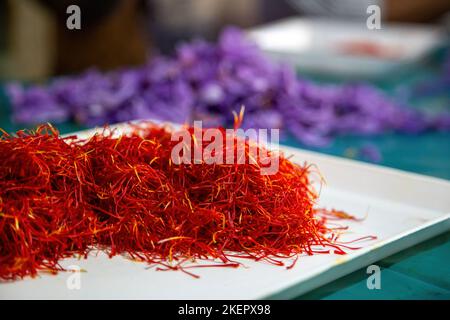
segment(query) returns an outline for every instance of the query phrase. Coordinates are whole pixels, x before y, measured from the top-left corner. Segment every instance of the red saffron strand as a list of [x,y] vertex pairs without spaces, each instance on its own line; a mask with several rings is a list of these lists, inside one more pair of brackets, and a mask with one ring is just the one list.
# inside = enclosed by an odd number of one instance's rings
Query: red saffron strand
[[[171,160],[171,151],[177,142],[172,142],[170,129],[145,122],[132,126],[130,133],[117,136],[117,132],[107,128],[86,141],[73,136],[63,138],[52,125],[43,125],[32,131],[18,131],[14,136],[0,130],[0,279],[10,280],[37,275],[39,271],[57,272],[64,269],[58,264],[61,259],[74,256],[87,257],[89,252],[96,249],[106,251],[109,256],[124,255],[131,259],[158,265],[160,270],[180,270],[192,276],[198,277],[187,270],[197,266],[184,264],[198,259],[213,260],[215,264],[201,265],[197,267],[236,267],[241,265],[232,258],[246,258],[283,266],[285,259],[295,259],[287,268],[293,268],[299,255],[319,253],[317,246],[324,248],[322,252],[346,253],[343,249],[357,249],[347,246],[353,242],[339,243],[333,232],[346,228],[327,227],[327,220],[358,219],[341,211],[315,208],[318,196],[309,179],[311,166],[294,164],[283,156],[279,156],[279,170],[273,175],[261,175],[262,163],[228,164],[187,164],[175,165]],[[249,156],[249,143],[245,141],[245,155]],[[374,237],[364,237],[354,241],[370,240]],[[189,132],[194,136],[194,129],[189,127]],[[234,155],[236,161],[238,152],[235,148]],[[227,152],[224,142],[223,156]]]

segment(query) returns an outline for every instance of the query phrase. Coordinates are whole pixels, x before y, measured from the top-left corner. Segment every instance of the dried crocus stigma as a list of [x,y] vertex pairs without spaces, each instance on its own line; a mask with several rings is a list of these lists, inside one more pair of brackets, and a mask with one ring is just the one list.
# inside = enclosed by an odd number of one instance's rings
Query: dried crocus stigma
[[[177,142],[171,140],[171,129],[144,122],[131,127],[130,133],[117,136],[108,129],[85,140],[74,137],[62,137],[51,125],[42,126],[31,132],[20,131],[15,135],[2,134],[0,141],[0,279],[14,279],[36,274],[41,270],[56,272],[63,269],[59,264],[61,259],[76,255],[87,257],[89,251],[96,249],[106,251],[110,256],[123,255],[131,259],[159,265],[159,269],[180,269],[190,274],[184,264],[199,259],[213,259],[220,261],[219,266],[234,267],[239,265],[234,259],[238,257],[265,261],[283,266],[285,258],[317,252],[316,246],[337,248],[335,229],[326,226],[327,218],[344,219],[351,217],[341,212],[316,209],[317,195],[310,181],[310,166],[295,164],[280,155],[278,172],[270,175],[261,175],[261,163],[229,164],[174,164],[171,158],[171,151]],[[244,152],[249,152],[248,141]]]

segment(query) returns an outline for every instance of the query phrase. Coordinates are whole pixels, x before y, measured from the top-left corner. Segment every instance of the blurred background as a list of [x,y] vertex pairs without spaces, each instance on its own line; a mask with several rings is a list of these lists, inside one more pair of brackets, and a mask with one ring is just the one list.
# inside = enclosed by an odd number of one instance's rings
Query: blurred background
[[[229,125],[232,111],[246,105],[246,126],[283,128],[283,143],[345,157],[349,157],[449,179],[450,171],[450,148],[448,130],[450,126],[450,58],[449,50],[450,2],[445,0],[286,0],[280,1],[258,0],[109,0],[101,1],[79,0],[9,0],[0,2],[0,126],[9,132],[47,122],[54,122],[62,132],[140,118],[154,118],[177,122],[209,119],[215,125]],[[66,26],[69,4],[80,7],[81,30],[71,30]],[[279,64],[288,65],[298,78],[294,81],[279,68]],[[226,26],[239,27],[246,40],[229,32],[225,35]],[[257,52],[249,48],[245,41],[256,44]],[[424,114],[411,113],[407,110],[422,110]],[[223,76],[225,68],[230,73],[228,78]],[[208,43],[200,45],[195,38]]]
[[[247,109],[245,126],[283,128],[283,143],[450,179],[450,155],[449,131],[450,125],[450,56],[449,52],[450,2],[445,0],[286,0],[280,1],[258,0],[109,0],[101,1],[79,0],[8,0],[0,2],[0,126],[9,131],[33,127],[42,122],[54,122],[62,132],[140,118],[154,118],[177,122],[212,119],[211,124],[228,126],[232,111],[244,104]],[[68,5],[79,5],[81,29],[72,30],[67,27]],[[223,32],[228,25],[238,27],[246,37]],[[288,65],[298,79],[282,70],[279,64]],[[247,45],[246,41],[256,44],[257,51]]]
[[[142,118],[156,118],[178,122],[207,119],[218,125],[229,125],[232,111],[245,104],[247,126],[283,128],[282,143],[338,156],[370,162],[450,180],[450,55],[449,50],[450,0],[214,0],[2,0],[0,4],[0,127],[8,132],[35,127],[38,123],[53,122],[62,133],[105,124]],[[448,234],[378,263],[385,268],[400,266],[400,271],[391,273],[382,293],[367,292],[364,270],[317,290],[306,297],[357,298],[411,298],[440,297],[443,289],[449,298],[450,288],[447,273],[434,272],[436,264],[448,265],[450,238]],[[81,8],[81,30],[71,30],[66,27],[68,6],[74,4]],[[226,26],[237,26],[234,30],[224,31]],[[198,42],[193,39],[202,39],[209,42]],[[378,17],[381,25],[376,27]]]
[[[224,26],[233,25],[248,29],[289,17],[308,17],[357,22],[353,26],[355,32],[366,28],[367,7],[372,4],[382,7],[382,22],[416,22],[445,25],[446,14],[450,9],[450,2],[445,0],[431,0],[426,2],[418,0],[342,0],[338,1],[286,0],[281,1],[257,0],[218,0],[214,1],[202,0],[112,0],[100,1],[78,0],[7,0],[0,3],[0,74],[3,79],[41,80],[54,75],[80,72],[89,67],[94,66],[104,70],[127,65],[136,65],[144,63],[148,55],[159,53],[171,53],[180,41],[198,37],[210,40],[215,40]],[[77,31],[70,30],[65,27],[67,17],[66,8],[72,4],[77,4],[82,10],[82,29]],[[333,23],[328,26],[333,30]]]

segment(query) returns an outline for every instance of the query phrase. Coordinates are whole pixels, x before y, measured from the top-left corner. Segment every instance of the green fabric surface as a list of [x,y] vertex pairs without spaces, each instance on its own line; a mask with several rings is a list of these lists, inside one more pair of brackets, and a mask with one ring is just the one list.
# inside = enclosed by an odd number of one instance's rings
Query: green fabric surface
[[[300,299],[450,299],[450,232],[444,234],[375,263],[381,267],[381,290],[369,290],[366,285],[368,276],[364,268],[297,298]],[[360,137],[354,136],[338,137],[328,146],[324,148],[310,148],[299,143],[291,137],[286,137],[281,143],[313,150],[337,156],[360,159],[357,155],[357,150],[368,143],[375,146],[381,151],[382,157],[380,165],[391,167],[450,180],[450,133],[430,133],[418,135],[404,135],[391,133],[374,137]],[[388,92],[396,92],[400,85],[404,85],[416,80],[425,78],[439,71],[439,66],[433,61],[414,70],[398,75],[390,75],[383,80],[372,81],[377,85]],[[0,87],[0,127],[9,133],[25,127],[11,122],[11,111],[4,93]],[[423,101],[415,101],[414,107],[440,109],[450,107],[450,99],[430,98]],[[80,129],[84,127],[71,123],[56,125],[62,134]],[[314,79],[320,81],[327,81],[330,79]]]
[[381,268],[381,290],[368,290],[367,285],[368,275],[365,268],[359,270],[299,297],[296,299],[450,299],[449,273],[450,253],[450,231],[442,235],[429,240],[375,263]]

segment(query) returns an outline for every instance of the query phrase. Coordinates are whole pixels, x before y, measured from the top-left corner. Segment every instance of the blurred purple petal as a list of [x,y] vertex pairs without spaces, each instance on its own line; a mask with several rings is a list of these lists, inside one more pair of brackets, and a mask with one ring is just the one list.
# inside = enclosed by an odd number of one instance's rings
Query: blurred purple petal
[[359,157],[363,160],[364,160],[375,163],[380,163],[382,160],[382,156],[380,151],[375,145],[369,144],[367,144],[363,146],[358,150]]
[[8,92],[13,108],[15,121],[25,123],[74,120],[87,125],[98,125],[115,122],[149,118],[180,123],[204,120],[206,126],[233,126],[232,111],[240,110],[243,104],[246,110],[243,126],[247,128],[280,128],[288,131],[300,141],[308,145],[321,146],[328,144],[331,138],[341,134],[359,134],[363,135],[378,134],[391,131],[409,133],[418,133],[428,130],[450,130],[450,118],[449,114],[431,116],[393,101],[380,90],[367,84],[322,85],[297,77],[294,68],[272,62],[237,28],[225,28],[215,45],[198,39],[179,45],[173,57],[156,57],[143,66],[102,73],[93,69],[74,77],[63,77],[55,79],[45,87],[37,86],[25,87],[15,84],[9,86]]

